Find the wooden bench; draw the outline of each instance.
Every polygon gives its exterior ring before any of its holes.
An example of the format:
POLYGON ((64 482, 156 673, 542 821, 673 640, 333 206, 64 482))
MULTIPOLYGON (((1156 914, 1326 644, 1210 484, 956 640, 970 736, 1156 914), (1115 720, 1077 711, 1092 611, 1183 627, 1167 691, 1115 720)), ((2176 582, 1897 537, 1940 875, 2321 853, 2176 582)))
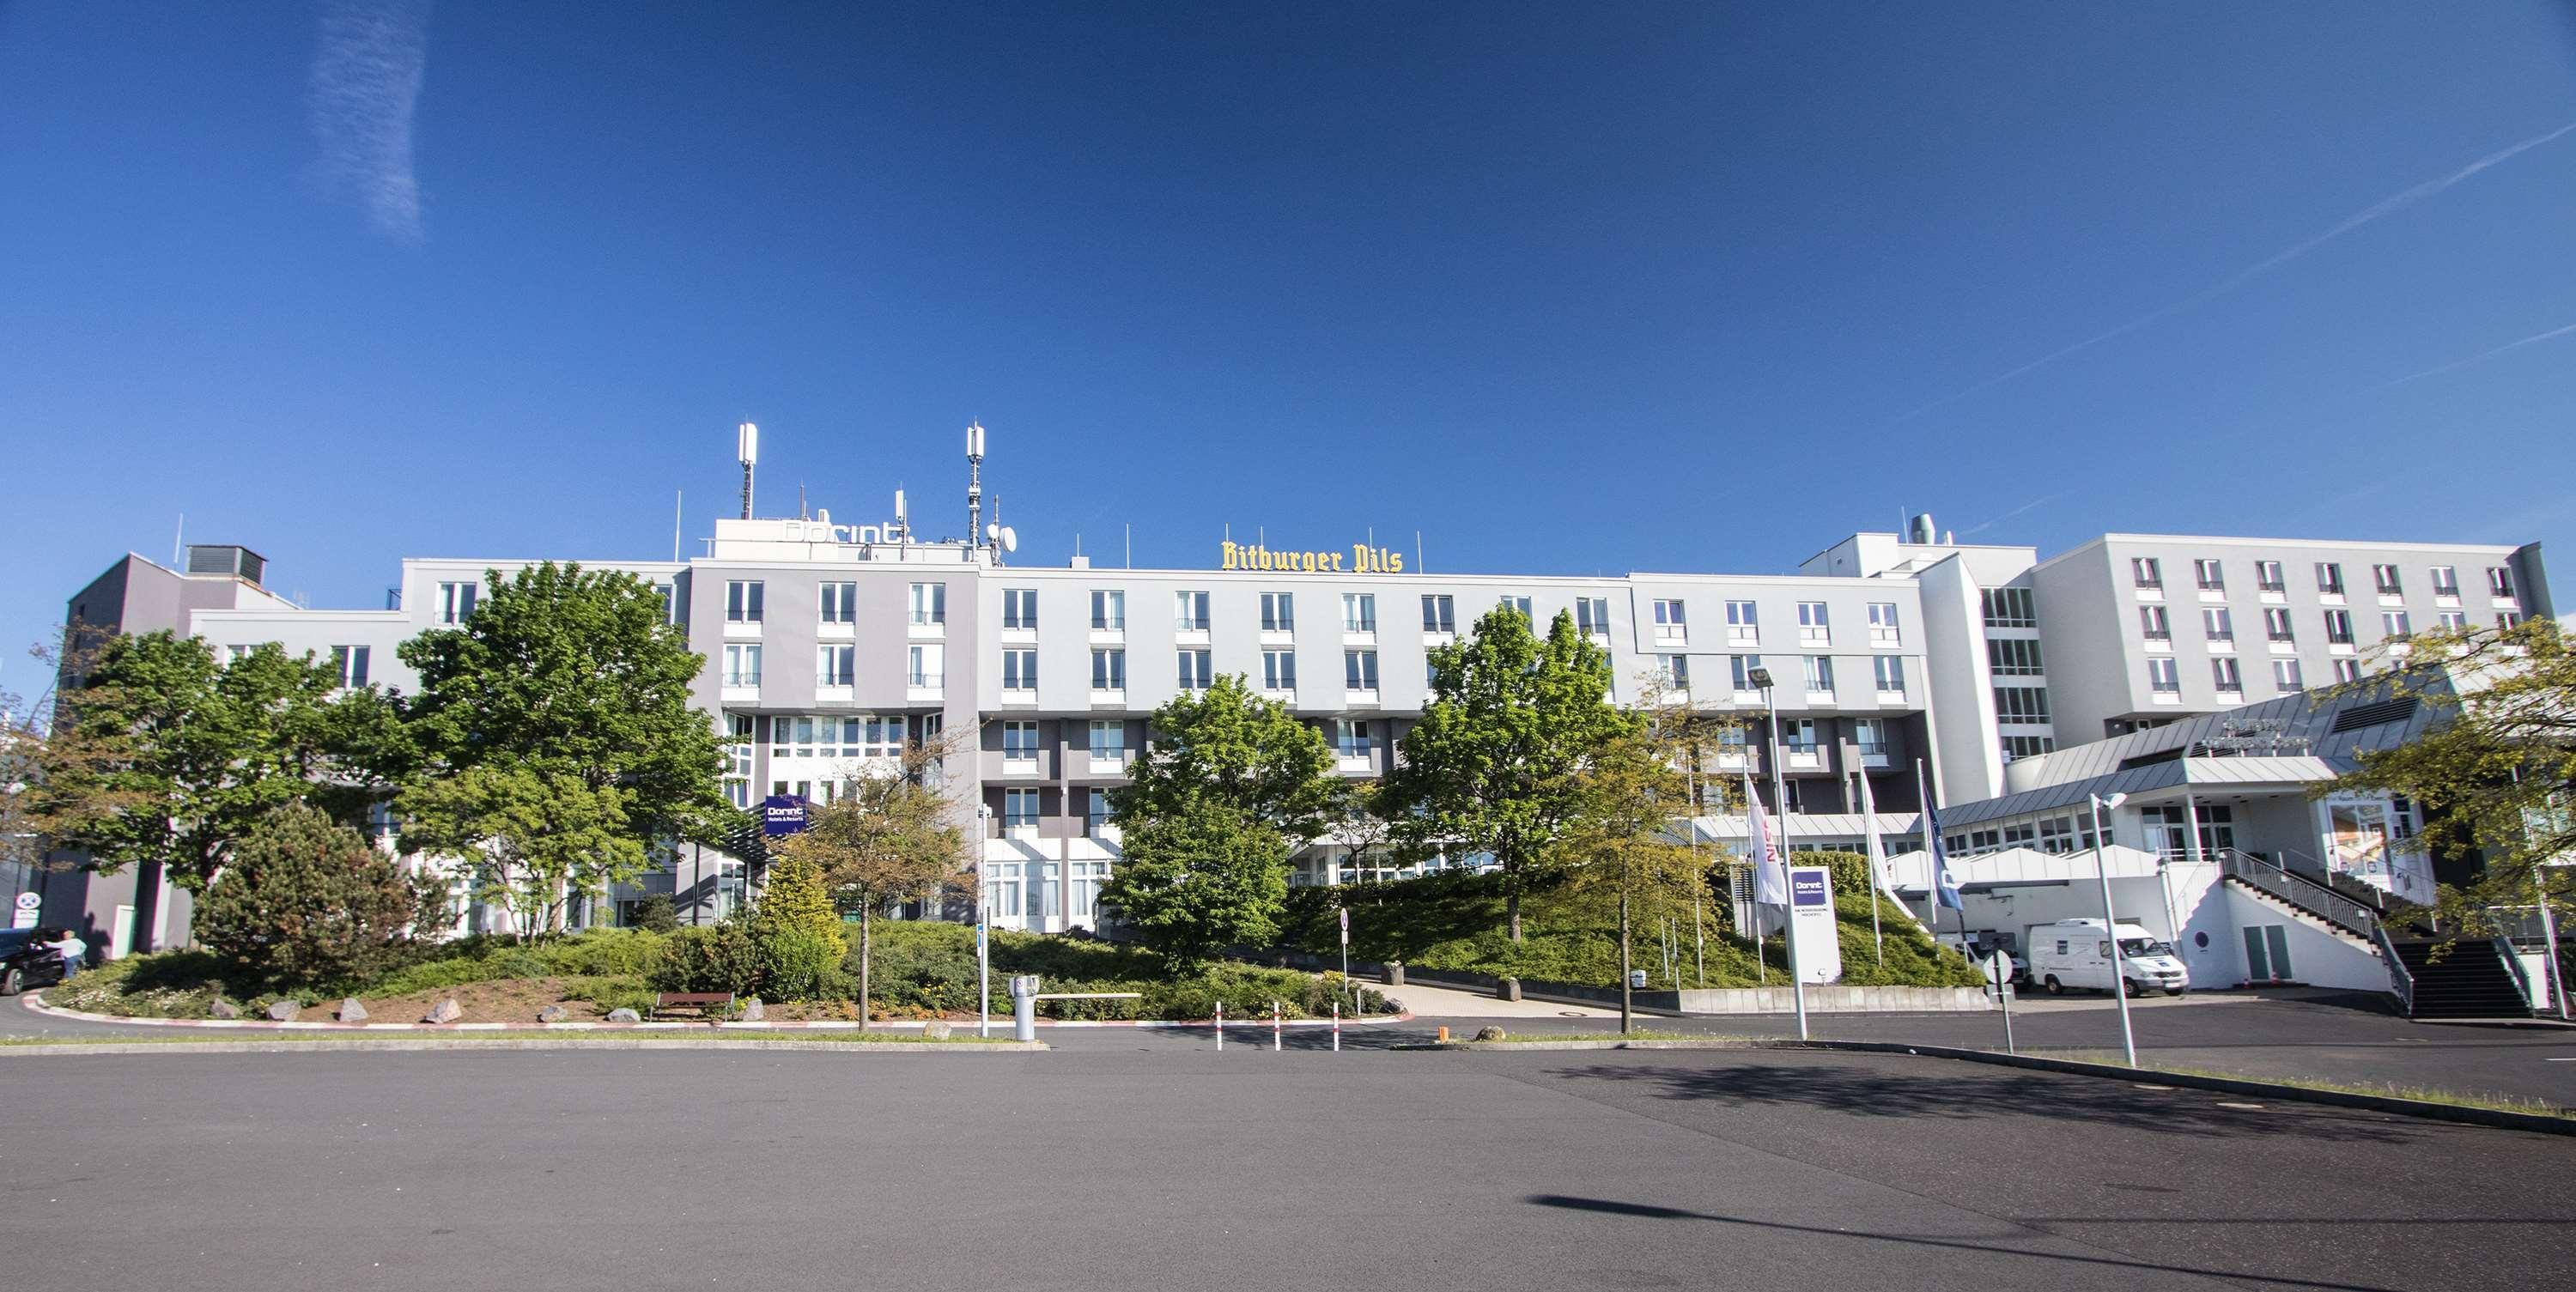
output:
POLYGON ((735 1003, 735 994, 730 992, 712 993, 662 993, 657 996, 654 1013, 658 1016, 666 1011, 684 1008, 695 1008, 703 1018, 721 1009, 728 1009, 735 1003))

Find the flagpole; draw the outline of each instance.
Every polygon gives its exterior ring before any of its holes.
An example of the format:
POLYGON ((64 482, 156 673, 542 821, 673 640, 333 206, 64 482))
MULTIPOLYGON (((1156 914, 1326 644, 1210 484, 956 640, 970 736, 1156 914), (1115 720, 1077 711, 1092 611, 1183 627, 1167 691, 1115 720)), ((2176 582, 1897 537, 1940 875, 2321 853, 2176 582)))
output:
POLYGON ((1761 807, 1749 772, 1743 777, 1747 799, 1748 843, 1755 845, 1754 862, 1756 869, 1753 900, 1749 903, 1753 917, 1754 943, 1757 955, 1757 982, 1767 987, 1767 954, 1763 943, 1761 894, 1763 851, 1768 848, 1768 835, 1760 829, 1761 823, 1757 818, 1761 807))
POLYGON ((1878 905, 1883 852, 1875 822, 1874 808, 1865 770, 1854 773, 1859 785, 1859 804, 1864 817, 1867 862, 1870 872, 1870 895, 1874 946, 1879 967, 1884 968, 1883 940, 1878 905))

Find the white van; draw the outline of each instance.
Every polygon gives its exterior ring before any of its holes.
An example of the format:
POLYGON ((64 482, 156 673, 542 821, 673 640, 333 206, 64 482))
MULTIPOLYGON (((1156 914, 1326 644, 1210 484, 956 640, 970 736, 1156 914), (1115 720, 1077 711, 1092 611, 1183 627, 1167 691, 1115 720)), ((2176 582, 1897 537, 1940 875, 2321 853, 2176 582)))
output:
MULTIPOLYGON (((2100 918, 2066 920, 2029 926, 2024 932, 2024 962, 2027 979, 2053 994, 2072 988, 2113 990, 2110 943, 2104 937, 2105 922, 2100 918)), ((2188 971, 2173 948, 2138 925, 2122 921, 2117 927, 2124 985, 2131 996, 2155 990, 2178 996, 2189 988, 2188 971)))

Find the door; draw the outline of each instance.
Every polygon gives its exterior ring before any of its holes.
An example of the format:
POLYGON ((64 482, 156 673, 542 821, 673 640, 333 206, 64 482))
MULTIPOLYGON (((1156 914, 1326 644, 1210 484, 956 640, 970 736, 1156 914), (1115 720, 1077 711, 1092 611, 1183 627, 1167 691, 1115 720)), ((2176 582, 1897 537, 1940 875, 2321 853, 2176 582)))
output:
POLYGON ((2250 981, 2263 982, 2287 981, 2292 978, 2285 928, 2279 925, 2247 926, 2242 930, 2246 946, 2247 977, 2250 981))
POLYGON ((130 904, 120 904, 115 907, 114 921, 111 927, 108 957, 112 959, 121 959, 131 952, 136 907, 130 904))

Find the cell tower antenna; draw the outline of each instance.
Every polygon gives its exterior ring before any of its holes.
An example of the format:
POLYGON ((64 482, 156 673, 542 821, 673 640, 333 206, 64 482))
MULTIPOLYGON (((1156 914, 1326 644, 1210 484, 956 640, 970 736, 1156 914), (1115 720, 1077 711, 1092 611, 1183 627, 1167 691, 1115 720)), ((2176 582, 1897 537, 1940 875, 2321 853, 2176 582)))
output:
POLYGON ((986 433, 979 422, 971 422, 966 432, 966 453, 970 466, 970 481, 967 497, 970 513, 970 521, 967 537, 970 546, 982 544, 982 487, 980 481, 980 466, 985 454, 986 433))
POLYGON ((741 519, 752 520, 754 501, 754 478, 758 446, 758 427, 753 423, 747 421, 737 424, 738 460, 742 468, 741 519))

